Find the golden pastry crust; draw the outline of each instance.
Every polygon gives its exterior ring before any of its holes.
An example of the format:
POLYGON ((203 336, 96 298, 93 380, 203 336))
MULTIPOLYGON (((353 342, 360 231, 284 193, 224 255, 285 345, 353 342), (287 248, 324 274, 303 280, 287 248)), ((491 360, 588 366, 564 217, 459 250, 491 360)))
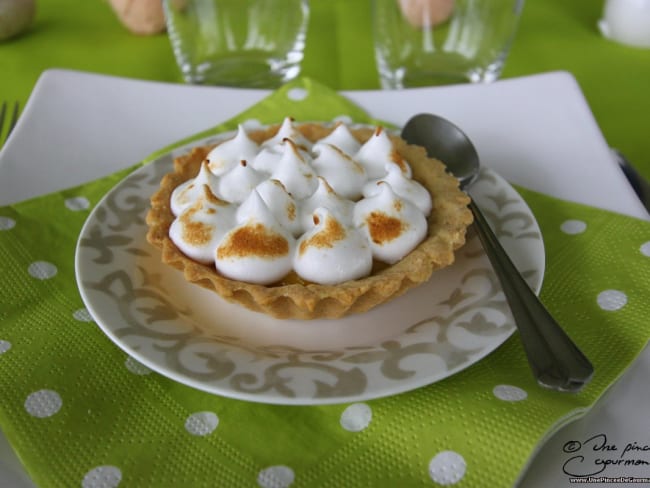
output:
MULTIPOLYGON (((469 197, 459 189, 458 181, 446 172, 442 162, 428 157, 422 147, 409 145, 399 137, 391 136, 397 153, 410 164, 414 179, 420 182, 432 196, 432 210, 428 220, 428 232, 425 240, 399 262, 375 272, 369 276, 335 285, 307 284, 297 283, 265 286, 229 279, 219 274, 213 265, 204 265, 185 256, 169 238, 169 229, 174 218, 170 205, 170 197, 176 187, 197 174, 201 164, 212 148, 208 146, 197 147, 174 161, 174 171, 164 176, 159 189, 151 198, 151 208, 147 215, 148 232, 147 241, 162 250, 162 261, 182 271, 187 280, 216 292, 226 300, 240 304, 252 310, 285 319, 339 318, 350 314, 364 312, 401 295, 411 288, 428 280, 433 272, 454 263, 454 251, 465 243, 466 229, 472 221, 472 215, 468 209, 469 197)), ((327 136, 335 127, 314 122, 295 126, 308 140, 315 141, 327 136)), ((279 130, 279 124, 268 128, 250 132, 249 137, 259 143, 273 136, 279 130)), ((362 128, 349 130, 362 144, 372 136, 374 129, 362 128)))

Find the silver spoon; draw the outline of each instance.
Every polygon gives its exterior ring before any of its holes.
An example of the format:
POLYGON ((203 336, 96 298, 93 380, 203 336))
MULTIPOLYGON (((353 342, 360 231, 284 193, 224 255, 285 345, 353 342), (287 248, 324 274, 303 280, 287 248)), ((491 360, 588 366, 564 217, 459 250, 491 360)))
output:
MULTIPOLYGON (((474 225, 486 253, 500 281, 517 327, 534 376, 539 384, 548 388, 566 392, 578 392, 593 376, 593 367, 589 361, 560 327, 522 277, 492 231, 477 205, 473 200, 468 204, 474 216, 474 225)), ((423 113, 413 116, 402 129, 402 138, 409 143, 423 146, 429 155, 444 162, 451 173, 459 179, 461 188, 465 189, 477 179, 480 167, 479 157, 472 143, 462 130, 446 119, 430 114, 423 113)))

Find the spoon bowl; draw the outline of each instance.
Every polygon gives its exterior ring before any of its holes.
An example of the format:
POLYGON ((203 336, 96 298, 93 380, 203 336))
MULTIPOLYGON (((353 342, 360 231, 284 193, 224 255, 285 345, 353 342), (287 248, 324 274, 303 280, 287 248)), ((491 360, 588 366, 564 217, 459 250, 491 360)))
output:
MULTIPOLYGON (((469 205, 474 217, 474 226, 489 259, 500 281, 510 308, 535 379, 542 386, 564 392, 577 392, 589 382, 593 374, 593 366, 549 313, 525 281, 501 245, 476 203, 472 199, 469 205)), ((405 125, 401 134, 404 141, 424 147, 429 156, 441 160, 452 174, 458 178, 462 189, 468 188, 478 177, 480 169, 480 160, 474 145, 461 129, 447 119, 431 114, 422 113, 414 116, 405 125)))
POLYGON ((480 162, 478 154, 472 142, 462 130, 448 120, 433 114, 422 113, 412 117, 402 129, 402 138, 408 142, 419 145, 425 148, 428 155, 444 162, 448 169, 459 181, 462 189, 469 187, 477 178, 480 170, 480 162))

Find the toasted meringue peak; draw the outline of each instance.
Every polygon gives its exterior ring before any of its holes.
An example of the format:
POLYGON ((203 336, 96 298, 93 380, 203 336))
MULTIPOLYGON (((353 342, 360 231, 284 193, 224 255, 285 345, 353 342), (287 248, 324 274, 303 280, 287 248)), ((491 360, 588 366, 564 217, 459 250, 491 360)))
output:
POLYGON ((392 142, 385 131, 382 127, 377 127, 372 137, 365 142, 353 158, 365 167, 369 179, 376 179, 384 176, 386 164, 391 162, 397 164, 408 177, 412 177, 410 165, 403 159, 395 149, 392 142))
POLYGON ((264 181, 257 186, 251 196, 240 205, 238 212, 238 220, 242 221, 239 215, 245 215, 250 212, 249 208, 253 198, 253 194, 257 192, 281 226, 290 231, 294 237, 298 237, 302 232, 302 226, 299 218, 298 205, 279 180, 271 179, 264 181))
MULTIPOLYGON (((252 161, 251 164, 254 169, 258 171, 271 174, 274 171, 282 157, 286 145, 284 140, 279 143, 274 145, 262 148, 252 161)), ((299 154, 304 160, 309 161, 310 159, 310 153, 299 146, 295 146, 299 154)))
POLYGON ((303 231, 310 229, 313 225, 313 214, 316 209, 320 207, 326 208, 335 215, 346 225, 351 225, 353 220, 354 202, 343 198, 336 193, 324 178, 318 176, 318 186, 315 192, 309 197, 300 202, 300 221, 303 231))
POLYGON ((171 241, 187 256, 201 263, 210 264, 214 262, 214 250, 222 238, 234 223, 234 208, 230 205, 214 196, 207 185, 203 186, 204 195, 183 211, 171 224, 169 233, 171 241))
POLYGON ((319 143, 313 147, 317 151, 317 155, 312 162, 312 166, 316 171, 318 175, 326 179, 330 186, 342 197, 355 200, 361 197, 363 185, 367 180, 366 172, 363 166, 355 161, 347 154, 336 146, 328 143, 319 143))
POLYGON ((271 146, 263 147, 255 157, 251 161, 251 166, 257 171, 267 173, 272 173, 277 166, 278 163, 282 157, 284 144, 280 143, 271 146))
POLYGON ((346 125, 339 121, 336 125, 334 130, 326 137, 319 140, 314 144, 313 150, 317 152, 317 146, 321 144, 330 144, 337 147, 342 151, 351 156, 357 153, 361 146, 357 139, 353 136, 346 125))
POLYGON ((271 138, 262 143, 262 147, 269 147, 281 143, 286 139, 292 140, 299 148, 309 151, 313 144, 299 131, 294 127, 294 119, 290 117, 285 117, 277 133, 271 138))
POLYGON ((203 185, 207 185, 212 193, 219 195, 219 180, 210 170, 206 161, 201 164, 199 172, 195 178, 188 180, 175 188, 171 196, 170 204, 173 215, 176 217, 182 213, 184 209, 192 205, 198 199, 204 195, 203 185))
POLYGON ((309 163, 306 156, 300 151, 293 140, 289 139, 285 139, 282 144, 283 148, 282 156, 271 174, 271 179, 275 179, 281 182, 289 193, 296 199, 301 199, 310 196, 315 190, 317 186, 317 176, 314 170, 309 163))
POLYGON ((297 247, 293 262, 293 267, 296 273, 305 280, 325 284, 335 284, 363 277, 370 273, 372 268, 372 253, 368 242, 364 235, 356 229, 342 223, 335 214, 320 206, 314 213, 315 226, 298 240, 297 247))
POLYGON ((291 234, 279 224, 257 192, 253 190, 248 206, 246 219, 226 233, 216 249, 215 254, 215 265, 217 270, 226 277, 237 280, 260 284, 271 284, 280 280, 289 273, 292 268, 292 262, 295 246, 295 240, 291 234))
POLYGON ((221 198, 229 202, 236 203, 240 203, 244 201, 258 184, 264 180, 264 175, 250 167, 244 159, 238 164, 220 178, 219 187, 219 194, 221 198))
POLYGON ((197 200, 203 199, 212 204, 218 207, 226 207, 230 205, 230 203, 218 197, 212 190, 209 185, 203 183, 202 188, 203 194, 197 200))
POLYGON ((398 195, 410 201, 418 207, 426 217, 430 214, 432 207, 432 202, 430 194, 421 184, 414 180, 406 177, 399 166, 394 163, 387 163, 386 168, 387 174, 381 179, 370 181, 365 184, 363 188, 363 193, 364 197, 372 196, 380 191, 380 185, 377 184, 382 181, 389 183, 393 191, 398 195))
POLYGON ((421 210, 408 200, 397 195, 392 189, 389 183, 383 181, 378 184, 379 192, 358 202, 354 209, 354 225, 361 229, 368 239, 375 259, 391 264, 400 260, 412 250, 426 237, 427 229, 427 221, 421 210))
POLYGON ((242 160, 250 160, 255 157, 259 150, 258 144, 250 138, 242 125, 239 125, 236 135, 232 138, 222 142, 213 148, 208 154, 206 158, 209 164, 210 169, 215 175, 219 176, 229 171, 242 160))

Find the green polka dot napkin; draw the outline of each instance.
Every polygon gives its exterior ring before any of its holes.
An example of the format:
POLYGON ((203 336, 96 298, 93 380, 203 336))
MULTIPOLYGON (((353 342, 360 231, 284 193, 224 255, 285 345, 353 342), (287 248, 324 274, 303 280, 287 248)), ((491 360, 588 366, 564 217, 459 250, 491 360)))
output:
MULTIPOLYGON (((438 383, 392 397, 347 404, 320 406, 285 406, 246 402, 203 393, 161 376, 130 358, 103 334, 84 307, 75 282, 74 257, 76 241, 84 221, 103 195, 127 174, 131 169, 81 186, 0 209, 0 426, 37 485, 51 487, 249 487, 436 486, 511 486, 549 432, 585 412, 620 375, 644 347, 650 335, 650 223, 520 190, 539 222, 545 240, 547 263, 541 298, 596 366, 592 382, 580 394, 563 394, 543 389, 535 385, 516 334, 482 361, 438 383)), ((288 113, 300 120, 329 120, 344 113, 356 122, 371 122, 367 115, 335 92, 304 78, 287 85, 235 119, 198 136, 236 127, 238 121, 254 118, 263 123, 276 121, 288 113)))

